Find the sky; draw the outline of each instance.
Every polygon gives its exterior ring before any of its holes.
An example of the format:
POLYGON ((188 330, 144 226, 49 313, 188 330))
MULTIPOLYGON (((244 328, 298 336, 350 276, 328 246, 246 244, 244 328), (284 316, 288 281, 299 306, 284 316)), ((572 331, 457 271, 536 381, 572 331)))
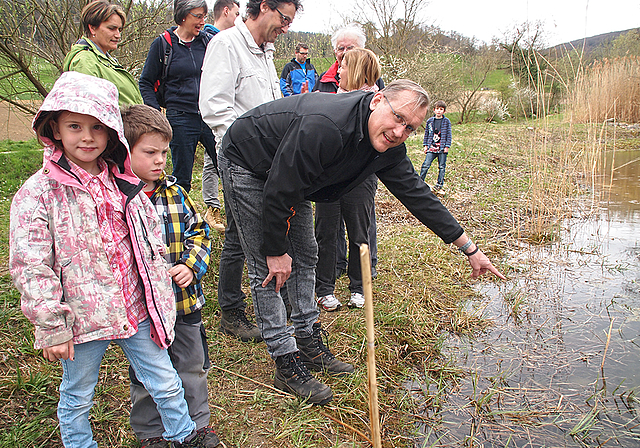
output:
MULTIPOLYGON (((515 26, 524 22, 544 21, 545 41, 549 46, 600 34, 640 27, 640 0, 491 0, 487 1, 471 0, 431 0, 419 15, 419 20, 428 25, 435 25, 446 31, 455 31, 467 37, 475 37, 481 41, 490 42, 493 37, 502 38, 505 31, 513 30, 515 26)), ((351 0, 302 0, 304 10, 297 15, 291 27, 291 31, 331 32, 332 28, 344 23, 344 16, 354 17, 355 6, 363 1, 351 0)))

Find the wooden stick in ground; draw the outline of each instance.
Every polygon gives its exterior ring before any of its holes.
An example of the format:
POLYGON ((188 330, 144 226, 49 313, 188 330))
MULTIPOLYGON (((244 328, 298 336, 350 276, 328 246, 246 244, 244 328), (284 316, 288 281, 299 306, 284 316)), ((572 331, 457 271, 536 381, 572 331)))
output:
POLYGON ((375 342, 374 319, 371 268, 369 248, 367 244, 360 245, 360 256, 363 286, 365 301, 365 310, 367 333, 367 356, 368 378, 369 400, 370 422, 373 444, 374 448, 382 448, 380 429, 380 424, 378 406, 378 400, 375 357, 375 342))

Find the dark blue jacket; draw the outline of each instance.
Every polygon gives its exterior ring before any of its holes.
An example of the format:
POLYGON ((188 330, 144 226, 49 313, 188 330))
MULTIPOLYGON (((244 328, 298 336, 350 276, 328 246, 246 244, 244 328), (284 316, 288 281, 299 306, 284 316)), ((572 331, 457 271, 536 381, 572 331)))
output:
POLYGON ((302 85, 306 81, 308 81, 308 92, 312 91, 318 79, 318 75, 315 68, 307 58, 304 70, 295 57, 290 62, 285 65, 281 74, 280 85, 280 89, 285 97, 297 94, 300 94, 302 85))
MULTIPOLYGON (((440 132, 440 150, 437 152, 444 152, 444 148, 450 148, 452 140, 452 136, 451 125, 450 121, 447 117, 443 116, 442 121, 440 132)), ((423 146, 426 146, 427 148, 431 148, 433 142, 434 130, 433 124, 436 116, 431 116, 427 121, 425 127, 425 135, 423 141, 423 146)))
MULTIPOLYGON (((190 48, 181 42, 174 31, 177 27, 169 28, 172 44, 172 54, 167 74, 165 95, 166 109, 192 113, 199 113, 198 105, 201 71, 206 48, 205 32, 201 31, 191 43, 190 48)), ((162 60, 164 56, 162 41, 165 37, 159 36, 152 42, 139 82, 139 87, 144 103, 159 110, 160 106, 155 96, 154 85, 161 77, 163 68, 162 60)))

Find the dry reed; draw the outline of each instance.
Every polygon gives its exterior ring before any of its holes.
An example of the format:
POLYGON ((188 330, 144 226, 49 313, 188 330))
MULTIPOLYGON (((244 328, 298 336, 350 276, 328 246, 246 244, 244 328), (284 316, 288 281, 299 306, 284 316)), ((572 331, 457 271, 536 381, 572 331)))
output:
POLYGON ((575 121, 588 123, 601 122, 612 119, 617 121, 634 122, 640 121, 640 58, 633 56, 628 56, 623 58, 607 59, 594 62, 590 67, 579 71, 572 94, 570 107, 575 121))

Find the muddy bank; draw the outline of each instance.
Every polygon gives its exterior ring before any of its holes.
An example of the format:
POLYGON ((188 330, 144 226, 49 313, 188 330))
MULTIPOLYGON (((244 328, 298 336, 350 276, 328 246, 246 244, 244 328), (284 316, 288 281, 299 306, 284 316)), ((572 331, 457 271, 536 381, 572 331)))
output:
POLYGON ((31 128, 32 115, 26 114, 14 106, 4 101, 0 101, 0 140, 8 140, 20 141, 29 140, 36 137, 31 128))

